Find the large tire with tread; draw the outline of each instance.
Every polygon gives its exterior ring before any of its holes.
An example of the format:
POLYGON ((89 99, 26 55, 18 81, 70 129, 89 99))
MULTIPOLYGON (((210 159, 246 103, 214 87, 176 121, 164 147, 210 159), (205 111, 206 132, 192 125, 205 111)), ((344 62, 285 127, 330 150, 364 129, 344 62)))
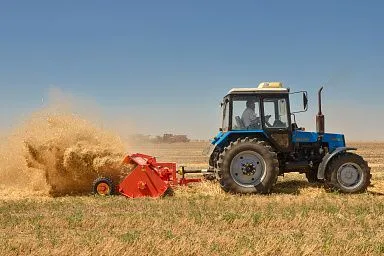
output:
POLYGON ((219 156, 218 165, 218 175, 220 184, 223 190, 227 192, 244 194, 259 193, 264 194, 270 192, 274 184, 276 183, 279 172, 279 164, 276 153, 272 149, 272 147, 265 142, 257 139, 251 139, 247 137, 243 139, 238 138, 235 142, 231 142, 229 146, 225 147, 223 151, 219 156))
POLYGON ((102 177, 98 177, 93 183, 93 194, 103 196, 109 196, 114 194, 115 192, 115 188, 113 182, 110 178, 102 177))
POLYGON ((345 193, 358 193, 365 192, 367 188, 370 184, 371 175, 370 168, 367 163, 362 157, 358 155, 353 153, 346 152, 338 155, 334 157, 328 165, 326 171, 326 175, 325 180, 326 186, 333 190, 345 193))

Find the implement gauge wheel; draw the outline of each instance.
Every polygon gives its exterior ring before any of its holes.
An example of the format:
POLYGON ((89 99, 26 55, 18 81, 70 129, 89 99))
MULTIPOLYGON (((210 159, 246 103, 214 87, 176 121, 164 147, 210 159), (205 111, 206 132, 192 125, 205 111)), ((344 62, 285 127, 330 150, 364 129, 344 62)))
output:
POLYGON ((230 143, 219 156, 218 165, 219 169, 218 174, 220 184, 223 190, 227 192, 244 194, 257 193, 269 193, 276 182, 279 171, 279 164, 276 153, 272 149, 266 142, 246 137, 230 143))
POLYGON ((352 153, 346 152, 338 155, 333 159, 331 161, 327 167, 325 181, 327 186, 334 190, 339 191, 345 193, 358 193, 365 192, 370 183, 371 175, 370 168, 365 160, 360 156, 352 153))
POLYGON ((95 195, 106 196, 113 195, 114 193, 114 186, 112 180, 108 178, 104 177, 99 177, 101 178, 97 178, 93 183, 93 192, 95 195))

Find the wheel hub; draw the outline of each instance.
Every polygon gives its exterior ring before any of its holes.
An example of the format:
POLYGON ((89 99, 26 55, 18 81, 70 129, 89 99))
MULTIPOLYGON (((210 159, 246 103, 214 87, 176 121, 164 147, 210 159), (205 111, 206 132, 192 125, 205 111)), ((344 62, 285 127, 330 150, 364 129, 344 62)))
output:
POLYGON ((261 155, 253 151, 244 151, 237 154, 232 160, 230 169, 230 173, 234 181, 239 185, 245 187, 253 187, 257 185, 262 182, 265 176, 265 164, 264 160, 261 155))
POLYGON ((109 194, 110 190, 109 186, 107 186, 109 185, 105 183, 101 183, 97 185, 97 191, 99 195, 105 195, 109 194))
POLYGON ((358 185, 358 184, 362 179, 361 180, 362 175, 362 171, 360 166, 354 163, 347 163, 342 165, 339 169, 337 174, 337 178, 339 182, 341 185, 349 188, 358 185))
POLYGON ((250 176, 256 173, 256 169, 254 165, 251 163, 245 163, 247 164, 242 164, 243 167, 241 168, 243 172, 244 175, 246 175, 250 176))

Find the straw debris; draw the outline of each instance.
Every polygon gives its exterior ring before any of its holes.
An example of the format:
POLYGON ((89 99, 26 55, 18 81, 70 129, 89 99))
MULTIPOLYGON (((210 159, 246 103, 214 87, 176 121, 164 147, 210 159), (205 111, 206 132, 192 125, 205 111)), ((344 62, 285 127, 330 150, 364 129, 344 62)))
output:
MULTIPOLYGON (((124 154, 124 148, 123 144, 118 136, 96 127, 89 122, 76 115, 68 113, 53 113, 44 111, 35 114, 20 128, 16 130, 0 148, 0 184, 33 191, 44 191, 48 194, 55 195, 87 193, 91 191, 92 181, 99 176, 108 176, 115 180, 119 179, 122 174, 121 164, 124 154)), ((128 168, 124 168, 126 174, 128 168)))

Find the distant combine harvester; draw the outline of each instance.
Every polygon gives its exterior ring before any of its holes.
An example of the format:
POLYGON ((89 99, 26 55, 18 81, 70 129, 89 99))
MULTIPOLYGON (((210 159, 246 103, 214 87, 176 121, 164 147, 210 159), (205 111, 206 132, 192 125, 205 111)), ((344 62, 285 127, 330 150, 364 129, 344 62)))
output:
POLYGON ((188 135, 176 135, 168 133, 169 134, 164 134, 161 136, 153 136, 149 135, 137 134, 129 136, 129 140, 138 142, 143 143, 147 142, 152 143, 185 143, 190 142, 190 139, 186 136, 188 135))
POLYGON ((188 139, 187 135, 181 135, 167 134, 163 134, 163 136, 157 136, 155 140, 156 143, 174 143, 183 142, 185 143, 190 141, 190 139, 188 139))

